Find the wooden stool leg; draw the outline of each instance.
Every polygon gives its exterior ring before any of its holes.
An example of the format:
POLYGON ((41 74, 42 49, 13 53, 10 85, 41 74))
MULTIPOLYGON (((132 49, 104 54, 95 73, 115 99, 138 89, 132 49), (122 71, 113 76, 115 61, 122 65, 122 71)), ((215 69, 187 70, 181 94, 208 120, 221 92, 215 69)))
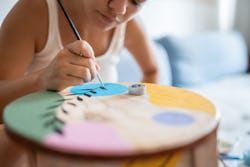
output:
POLYGON ((37 150, 37 167, 121 167, 121 165, 122 161, 118 159, 107 159, 91 158, 87 158, 83 156, 81 157, 78 156, 58 154, 54 152, 51 152, 43 150, 37 150))
POLYGON ((207 138, 194 148, 193 153, 193 159, 194 167, 216 167, 218 166, 217 143, 217 137, 216 130, 211 134, 210 134, 207 138))

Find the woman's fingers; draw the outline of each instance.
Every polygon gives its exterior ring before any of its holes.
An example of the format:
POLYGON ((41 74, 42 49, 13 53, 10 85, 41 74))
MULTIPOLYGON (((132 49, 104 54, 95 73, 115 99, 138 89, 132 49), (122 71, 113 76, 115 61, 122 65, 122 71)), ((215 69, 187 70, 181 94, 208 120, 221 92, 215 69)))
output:
POLYGON ((88 58, 93 58, 91 59, 95 60, 95 57, 93 49, 88 42, 81 40, 77 40, 79 41, 76 41, 66 46, 66 47, 72 54, 88 58))
POLYGON ((69 51, 70 50, 64 49, 63 54, 67 59, 68 64, 70 69, 68 72, 69 74, 73 76, 85 78, 86 83, 87 82, 95 78, 96 74, 97 74, 97 70, 100 68, 95 61, 91 58, 77 56, 69 51), (85 71, 87 71, 88 68, 89 73, 85 71), (66 55, 68 56, 65 56, 66 55))
POLYGON ((71 64, 71 65, 68 66, 67 73, 68 76, 72 76, 78 78, 79 78, 85 82, 88 82, 92 80, 92 78, 93 74, 92 74, 90 69, 86 67, 82 66, 76 66, 71 64))
POLYGON ((91 46, 85 41, 77 41, 68 45, 63 49, 59 52, 55 58, 48 67, 43 70, 40 77, 43 83, 45 88, 52 90, 61 90, 66 87, 80 84, 84 82, 88 82, 95 78, 97 72, 100 68, 98 64, 96 63, 93 50, 91 46))

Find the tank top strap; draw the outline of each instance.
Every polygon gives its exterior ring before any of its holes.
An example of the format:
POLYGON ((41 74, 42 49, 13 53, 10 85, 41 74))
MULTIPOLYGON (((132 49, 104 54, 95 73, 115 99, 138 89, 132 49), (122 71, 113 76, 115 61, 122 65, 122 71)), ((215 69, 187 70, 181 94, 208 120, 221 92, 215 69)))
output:
POLYGON ((37 53, 36 52, 33 61, 28 69, 27 68, 26 74, 31 73, 29 72, 37 71, 45 67, 52 61, 59 51, 63 48, 61 42, 61 37, 60 37, 58 16, 57 1, 55 0, 46 0, 48 9, 48 33, 46 43, 43 49, 37 53))
POLYGON ((45 46, 42 51, 36 54, 38 54, 39 57, 40 53, 42 55, 46 55, 50 53, 52 48, 54 50, 58 50, 62 49, 61 39, 60 35, 59 26, 58 16, 57 1, 55 0, 46 0, 48 8, 48 16, 49 14, 48 20, 49 18, 48 27, 48 32, 47 41, 45 46), (47 53, 44 53, 45 52, 47 53))
POLYGON ((48 42, 51 42, 48 44, 52 44, 53 47, 53 43, 56 42, 57 45, 61 47, 62 47, 60 34, 59 27, 59 19, 58 15, 57 0, 47 0, 48 7, 49 13, 49 29, 48 42))

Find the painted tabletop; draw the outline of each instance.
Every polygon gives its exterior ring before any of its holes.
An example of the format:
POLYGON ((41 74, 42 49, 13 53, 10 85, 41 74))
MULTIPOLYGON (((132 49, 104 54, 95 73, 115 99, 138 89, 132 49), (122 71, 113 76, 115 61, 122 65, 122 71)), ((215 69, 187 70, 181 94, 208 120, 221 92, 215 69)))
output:
POLYGON ((128 88, 129 84, 125 84, 105 83, 105 89, 103 89, 97 84, 86 84, 68 88, 59 93, 48 91, 39 92, 27 95, 18 99, 7 106, 4 112, 4 121, 8 130, 18 135, 49 149, 73 154, 107 156, 118 156, 137 155, 145 153, 152 153, 174 149, 193 143, 207 135, 215 129, 218 124, 219 114, 212 103, 203 97, 190 91, 174 87, 152 84, 144 84, 146 87, 146 94, 141 96, 129 95, 128 88))

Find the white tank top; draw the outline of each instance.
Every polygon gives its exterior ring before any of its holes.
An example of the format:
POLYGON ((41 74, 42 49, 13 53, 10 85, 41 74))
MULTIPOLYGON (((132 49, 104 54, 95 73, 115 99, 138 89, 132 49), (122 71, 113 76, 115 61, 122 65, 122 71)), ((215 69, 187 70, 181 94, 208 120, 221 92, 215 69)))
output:
MULTIPOLYGON (((26 73, 34 72, 42 69, 49 65, 52 60, 54 59, 57 54, 63 47, 59 30, 58 12, 57 5, 57 1, 55 0, 47 0, 48 10, 49 16, 49 20, 48 35, 47 40, 45 46, 39 53, 35 53, 35 56, 33 61, 26 73)), ((97 57, 96 60, 98 64, 99 64, 101 68, 99 72, 104 82, 117 82, 118 80, 117 64, 118 64, 120 58, 119 57, 120 52, 124 44, 124 40, 126 28, 126 23, 124 23, 117 26, 113 35, 112 40, 108 49, 103 55, 97 57)), ((97 82, 96 78, 93 82, 97 82)))

